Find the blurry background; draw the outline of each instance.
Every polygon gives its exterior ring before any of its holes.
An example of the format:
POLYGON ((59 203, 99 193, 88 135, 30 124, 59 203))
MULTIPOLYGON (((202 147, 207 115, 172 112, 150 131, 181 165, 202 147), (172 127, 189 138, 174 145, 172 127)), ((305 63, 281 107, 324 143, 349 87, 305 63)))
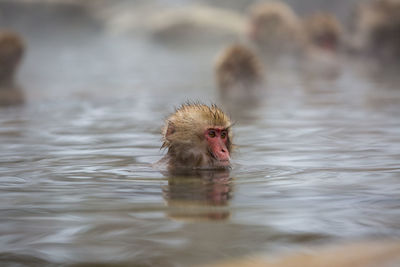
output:
MULTIPOLYGON (((12 1, 2 0, 0 22, 3 28, 12 29, 21 34, 27 42, 27 52, 20 76, 21 85, 28 84, 30 89, 26 90, 30 100, 45 90, 45 95, 52 94, 59 96, 93 89, 93 82, 98 92, 97 84, 101 84, 105 87, 136 87, 146 84, 146 88, 165 87, 165 81, 169 77, 168 72, 178 72, 196 68, 196 72, 207 72, 212 75, 213 60, 223 46, 231 43, 231 39, 221 43, 204 42, 206 47, 187 52, 202 59, 201 61, 181 59, 183 52, 166 46, 162 43, 146 42, 156 24, 157 17, 167 10, 191 6, 195 4, 208 4, 245 15, 250 4, 257 1, 116 1, 93 0, 81 1, 66 0, 42 1, 12 1), (46 87, 51 87, 51 92, 47 91, 46 87), (67 85, 68 90, 64 90, 67 85)), ((345 22, 352 10, 355 1, 334 1, 305 0, 288 2, 300 15, 306 15, 319 10, 325 10, 333 12, 345 22)), ((113 94, 113 90, 107 90, 101 94, 113 94)), ((209 82, 208 87, 213 84, 212 78, 209 82)), ((166 85, 173 88, 175 83, 166 85)), ((194 83, 188 78, 192 87, 194 83)))
MULTIPOLYGON (((246 36, 235 34, 242 28, 252 1, 195 1, 171 0, 149 1, 63 0, 57 1, 1 0, 0 5, 0 26, 18 32, 26 43, 26 52, 16 79, 25 93, 26 105, 0 108, 0 262, 5 263, 109 263, 135 263, 139 265, 184 266, 243 256, 256 252, 274 255, 308 246, 358 240, 400 238, 400 196, 400 97, 398 68, 380 64, 371 59, 340 55, 334 65, 335 75, 311 74, 294 67, 280 68, 266 64, 266 82, 263 95, 256 103, 223 103, 214 81, 214 64, 217 56, 224 47, 238 40, 246 42, 246 36), (202 177, 171 177, 154 170, 150 165, 162 157, 160 129, 164 119, 177 105, 189 99, 221 104, 237 122, 234 129, 238 148, 235 153, 233 170, 227 174, 204 173, 202 177), (204 15, 207 26, 203 32, 190 30, 190 38, 179 38, 180 30, 164 31, 163 27, 183 13, 173 13, 184 8, 186 14, 224 14, 211 19, 204 15), (229 13, 213 13, 215 9, 229 13)), ((321 10, 333 12, 345 26, 351 19, 356 1, 301 0, 288 2, 301 17, 321 10)))

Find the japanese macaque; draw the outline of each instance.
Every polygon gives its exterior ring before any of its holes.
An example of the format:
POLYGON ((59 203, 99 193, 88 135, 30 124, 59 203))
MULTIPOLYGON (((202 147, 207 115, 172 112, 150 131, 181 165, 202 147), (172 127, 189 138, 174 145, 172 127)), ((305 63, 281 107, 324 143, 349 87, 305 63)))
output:
POLYGON ((244 32, 246 21, 244 16, 228 10, 202 5, 191 6, 164 10, 150 17, 149 26, 153 37, 159 41, 172 44, 194 45, 207 43, 207 44, 223 42, 231 42, 237 40, 244 32))
POLYGON ((355 32, 355 38, 353 41, 353 48, 360 50, 368 55, 372 55, 384 61, 399 62, 400 54, 400 0, 374 0, 367 3, 361 3, 356 10, 356 13, 354 17, 353 27, 355 32))
POLYGON ((307 48, 302 61, 302 70, 306 78, 311 80, 320 78, 327 79, 335 79, 339 76, 341 72, 340 57, 339 52, 341 45, 342 28, 338 20, 331 14, 319 12, 312 15, 304 19, 303 23, 305 32, 307 39, 307 48))
POLYGON ((230 167, 230 159, 232 148, 232 124, 228 116, 220 109, 215 105, 209 106, 201 104, 195 104, 187 103, 177 108, 175 112, 167 118, 164 126, 162 130, 163 138, 162 148, 168 149, 167 153, 159 163, 166 164, 169 171, 183 171, 203 169, 226 169, 230 167))
POLYGON ((340 46, 341 42, 341 38, 342 28, 338 20, 332 14, 319 12, 312 15, 308 17, 304 20, 304 27, 305 31, 309 44, 316 48, 322 49, 326 51, 334 52, 338 50, 340 46))
POLYGON ((19 104, 23 103, 24 99, 23 94, 19 88, 15 84, 15 73, 18 66, 20 62, 24 52, 24 44, 21 38, 16 34, 10 31, 0 30, 0 105, 10 105, 19 104))
POLYGON ((271 57, 286 53, 292 54, 300 52, 304 45, 304 36, 301 23, 299 19, 292 9, 286 3, 275 1, 257 4, 251 7, 250 12, 249 32, 250 38, 263 53, 267 53, 271 57))
POLYGON ((257 89, 263 81, 264 67, 252 50, 241 44, 235 44, 225 49, 219 56, 216 63, 215 70, 216 81, 220 92, 220 95, 224 97, 237 98, 242 98, 247 96, 254 95, 257 89))

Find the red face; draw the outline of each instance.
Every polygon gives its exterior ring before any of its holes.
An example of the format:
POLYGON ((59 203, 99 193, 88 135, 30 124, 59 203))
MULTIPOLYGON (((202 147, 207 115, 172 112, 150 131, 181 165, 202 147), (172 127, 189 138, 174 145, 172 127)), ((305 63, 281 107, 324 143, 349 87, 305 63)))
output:
POLYGON ((205 138, 207 142, 210 149, 210 151, 213 157, 217 160, 219 165, 222 166, 229 166, 230 156, 230 155, 229 151, 227 147, 228 143, 228 130, 227 130, 223 128, 216 127, 212 128, 208 128, 205 132, 205 138))
POLYGON ((315 39, 315 42, 322 48, 327 50, 334 51, 336 50, 338 45, 338 41, 336 37, 332 34, 327 33, 327 34, 321 36, 317 36, 315 39))

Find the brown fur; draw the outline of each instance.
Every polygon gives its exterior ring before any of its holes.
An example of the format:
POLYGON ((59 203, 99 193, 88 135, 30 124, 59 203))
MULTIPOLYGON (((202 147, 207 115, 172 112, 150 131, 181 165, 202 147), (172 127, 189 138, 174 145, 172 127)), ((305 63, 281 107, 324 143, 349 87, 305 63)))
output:
POLYGON ((308 40, 312 45, 319 46, 321 45, 320 40, 331 40, 336 49, 340 44, 341 38, 342 28, 338 20, 332 15, 328 13, 319 12, 312 15, 308 17, 304 20, 304 26, 305 30, 308 40))
POLYGON ((21 38, 16 34, 10 31, 0 30, 0 105, 9 105, 18 104, 23 102, 23 96, 22 92, 15 84, 14 78, 16 70, 20 62, 24 52, 24 44, 21 38))
POLYGON ((243 33, 245 26, 245 17, 238 13, 221 8, 205 5, 197 5, 188 5, 183 7, 168 9, 164 9, 146 19, 146 23, 156 40, 169 44, 182 45, 199 45, 218 43, 224 43, 238 39, 243 33))
POLYGON ((175 112, 168 117, 162 130, 163 138, 162 148, 168 148, 167 155, 161 160, 167 163, 169 169, 190 169, 213 168, 216 160, 212 158, 208 150, 208 145, 205 140, 204 135, 204 131, 210 127, 222 127, 228 129, 228 141, 227 148, 230 153, 232 149, 232 139, 231 122, 228 116, 220 109, 215 105, 209 106, 201 104, 197 104, 187 103, 177 108, 175 112))
POLYGON ((280 52, 290 52, 298 50, 303 44, 303 35, 300 21, 298 17, 288 5, 282 2, 277 1, 268 2, 254 5, 250 10, 250 26, 253 32, 253 38, 258 47, 264 52, 269 52, 273 53, 280 52))
POLYGON ((216 64, 216 79, 218 87, 222 93, 227 93, 232 88, 236 86, 241 86, 243 90, 251 90, 263 80, 263 66, 255 54, 248 47, 238 44, 227 47, 218 58, 216 64))
POLYGON ((354 26, 356 33, 356 46, 368 53, 384 60, 398 60, 400 56, 400 0, 375 0, 368 3, 361 4, 356 11, 354 26))

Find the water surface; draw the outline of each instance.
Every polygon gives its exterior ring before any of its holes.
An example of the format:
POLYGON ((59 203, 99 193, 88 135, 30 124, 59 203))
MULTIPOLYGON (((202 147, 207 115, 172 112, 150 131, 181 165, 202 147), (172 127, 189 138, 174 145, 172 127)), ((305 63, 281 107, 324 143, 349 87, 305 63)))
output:
MULTIPOLYGON (((179 50, 166 47, 140 36, 114 35, 91 29, 83 39, 81 31, 55 32, 43 40, 27 33, 29 49, 19 79, 29 99, 25 106, 0 109, 0 260, 4 262, 25 263, 135 263, 139 265, 185 266, 260 252, 272 254, 309 245, 333 243, 337 241, 400 237, 400 92, 397 78, 366 68, 345 61, 337 78, 312 77, 293 70, 281 71, 268 70, 264 96, 254 105, 224 106, 236 122, 234 129, 237 148, 233 156, 233 169, 229 172, 206 172, 186 177, 173 177, 154 169, 150 165, 162 157, 160 129, 164 118, 178 105, 189 98, 209 103, 220 102, 214 85, 212 65, 219 47, 179 50)), ((25 24, 17 26, 24 31, 25 24)))

